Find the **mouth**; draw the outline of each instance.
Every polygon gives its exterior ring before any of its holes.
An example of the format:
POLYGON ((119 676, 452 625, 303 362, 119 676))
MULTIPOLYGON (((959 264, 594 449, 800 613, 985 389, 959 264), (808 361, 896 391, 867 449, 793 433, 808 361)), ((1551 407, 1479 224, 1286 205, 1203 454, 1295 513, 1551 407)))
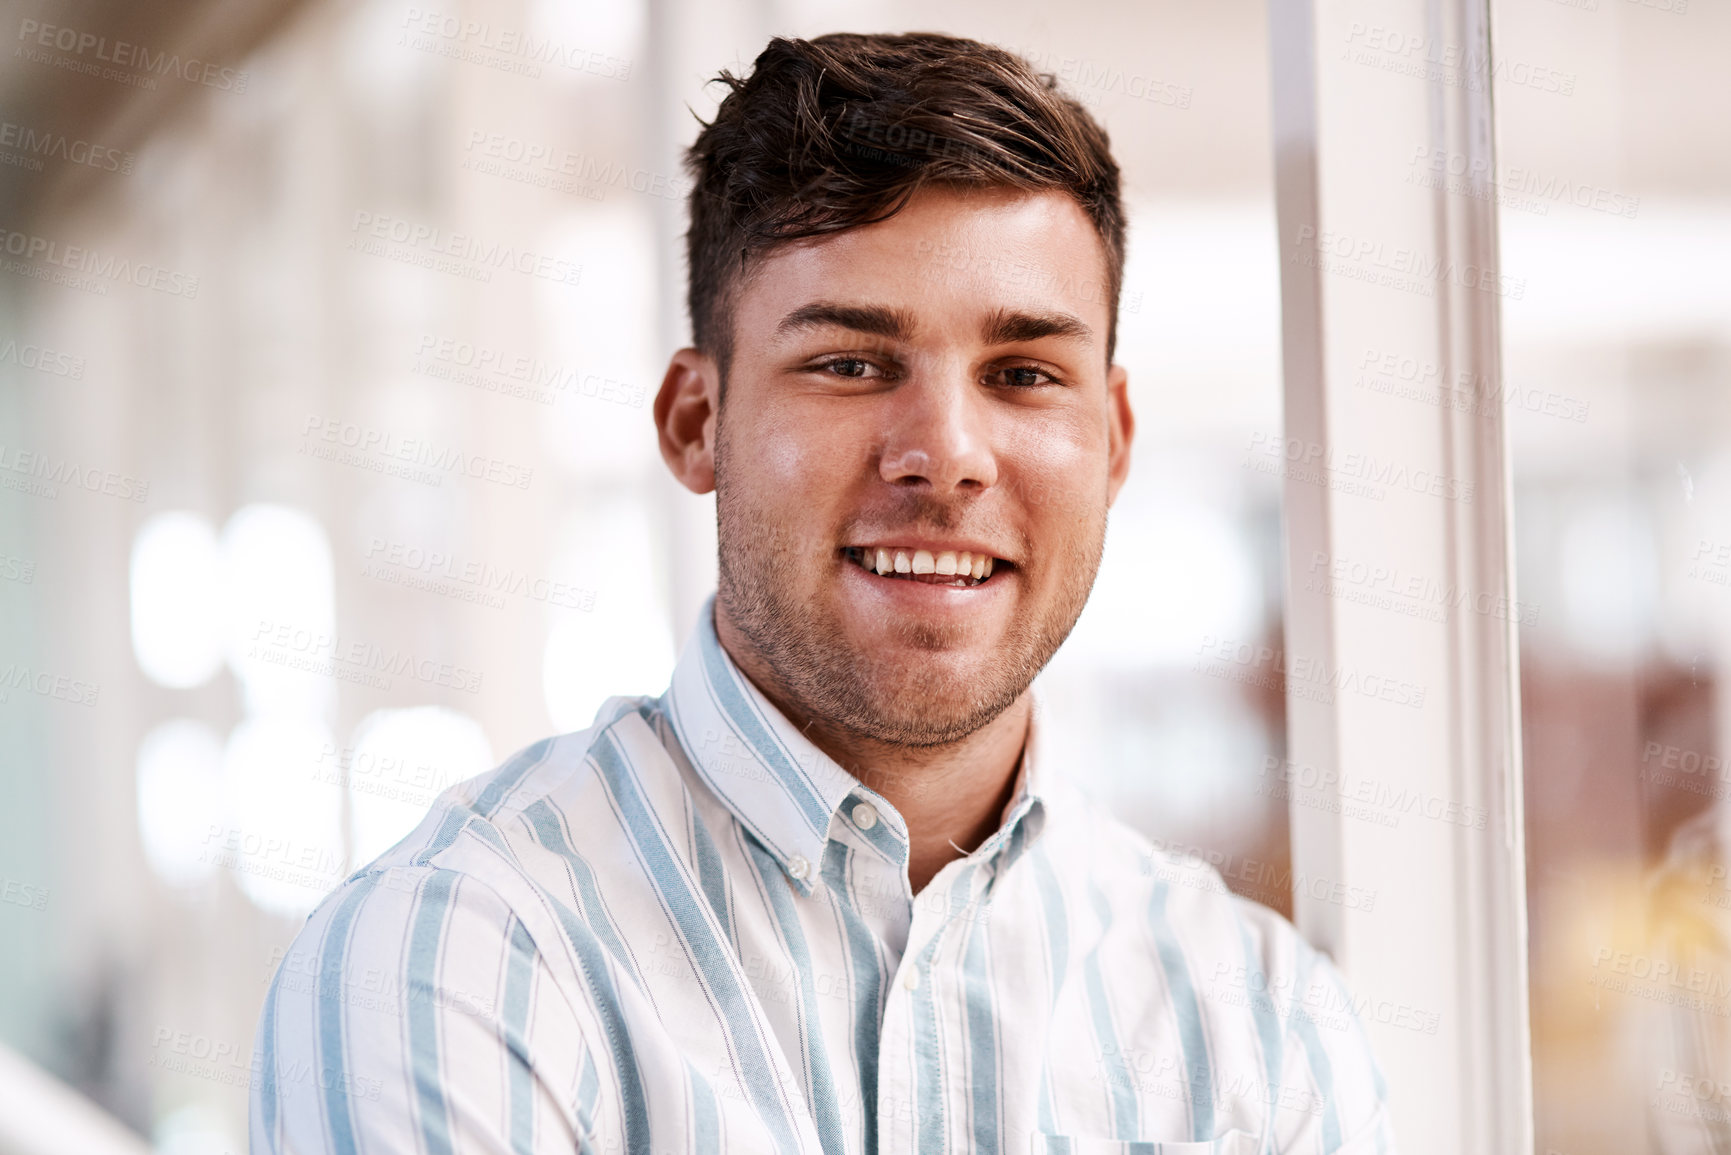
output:
POLYGON ((842 554, 846 559, 876 576, 890 580, 902 580, 961 588, 977 587, 989 581, 994 572, 1010 568, 1011 563, 985 554, 966 551, 939 551, 881 546, 844 547, 842 554))

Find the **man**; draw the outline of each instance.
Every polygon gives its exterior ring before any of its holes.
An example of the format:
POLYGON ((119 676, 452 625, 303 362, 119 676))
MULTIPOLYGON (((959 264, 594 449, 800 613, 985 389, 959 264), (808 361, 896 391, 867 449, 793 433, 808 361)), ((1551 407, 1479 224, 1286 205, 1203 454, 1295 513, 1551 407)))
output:
POLYGON ((1125 242, 1117 172, 1104 134, 1084 110, 1007 52, 948 36, 837 36, 771 42, 691 148, 690 306, 695 346, 674 354, 653 410, 666 463, 691 491, 718 493, 720 587, 661 698, 610 700, 590 730, 544 741, 443 797, 415 833, 333 893, 305 925, 269 993, 260 1026, 251 1136, 255 1152, 1226 1152, 1369 1153, 1391 1149, 1380 1077, 1336 972, 1277 915, 1229 895, 1206 867, 1164 857, 1064 785, 1065 752, 1042 732, 1028 687, 1078 619, 1101 557, 1107 509, 1126 476, 1133 427, 1123 368, 1111 363, 1125 242))

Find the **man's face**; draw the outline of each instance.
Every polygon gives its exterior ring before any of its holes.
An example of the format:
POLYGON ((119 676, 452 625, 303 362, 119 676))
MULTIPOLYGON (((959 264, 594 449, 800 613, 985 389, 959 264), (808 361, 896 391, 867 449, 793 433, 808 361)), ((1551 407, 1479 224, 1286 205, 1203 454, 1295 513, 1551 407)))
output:
POLYGON ((1109 315, 1104 248, 1082 209, 1064 194, 930 189, 885 222, 772 251, 735 296, 734 353, 714 440, 720 552, 719 612, 750 645, 744 665, 802 719, 898 745, 935 746, 970 735, 1016 701, 1073 627, 1091 587, 1102 551, 1107 509, 1126 473, 1131 426, 1123 370, 1105 362, 1109 315))

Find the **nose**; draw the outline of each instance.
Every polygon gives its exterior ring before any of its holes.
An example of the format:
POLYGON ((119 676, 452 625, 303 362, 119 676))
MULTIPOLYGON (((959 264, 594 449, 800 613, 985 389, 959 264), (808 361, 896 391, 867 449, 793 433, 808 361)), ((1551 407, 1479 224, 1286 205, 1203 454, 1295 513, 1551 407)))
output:
POLYGON ((928 487, 934 496, 983 491, 996 483, 998 473, 988 427, 987 401, 968 381, 947 373, 943 377, 908 381, 890 395, 891 414, 878 464, 882 480, 899 486, 928 487))

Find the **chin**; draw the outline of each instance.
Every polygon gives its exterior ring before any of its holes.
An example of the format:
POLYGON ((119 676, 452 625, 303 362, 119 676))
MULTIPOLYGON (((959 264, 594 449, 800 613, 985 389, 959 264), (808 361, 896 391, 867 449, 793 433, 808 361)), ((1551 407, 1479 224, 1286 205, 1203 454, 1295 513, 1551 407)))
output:
POLYGON ((964 738, 994 718, 1018 698, 1019 691, 984 676, 993 668, 986 657, 975 652, 938 654, 914 652, 886 653, 880 651, 860 656, 849 679, 854 687, 854 724, 879 739, 909 745, 935 745, 964 738))
POLYGON ((1010 703, 1001 706, 982 703, 922 703, 923 708, 914 712, 907 711, 905 701, 887 709, 867 709, 862 716, 850 720, 855 731, 884 744, 906 747, 925 748, 949 745, 965 739, 995 719, 1010 703))
MULTIPOLYGON (((1016 607, 1001 620, 973 620, 963 621, 923 618, 916 614, 885 615, 851 622, 848 632, 864 661, 940 662, 961 672, 964 668, 988 662, 1001 653, 1009 637, 1008 622, 1029 619, 1016 607)), ((842 622, 855 615, 837 616, 842 622)))

